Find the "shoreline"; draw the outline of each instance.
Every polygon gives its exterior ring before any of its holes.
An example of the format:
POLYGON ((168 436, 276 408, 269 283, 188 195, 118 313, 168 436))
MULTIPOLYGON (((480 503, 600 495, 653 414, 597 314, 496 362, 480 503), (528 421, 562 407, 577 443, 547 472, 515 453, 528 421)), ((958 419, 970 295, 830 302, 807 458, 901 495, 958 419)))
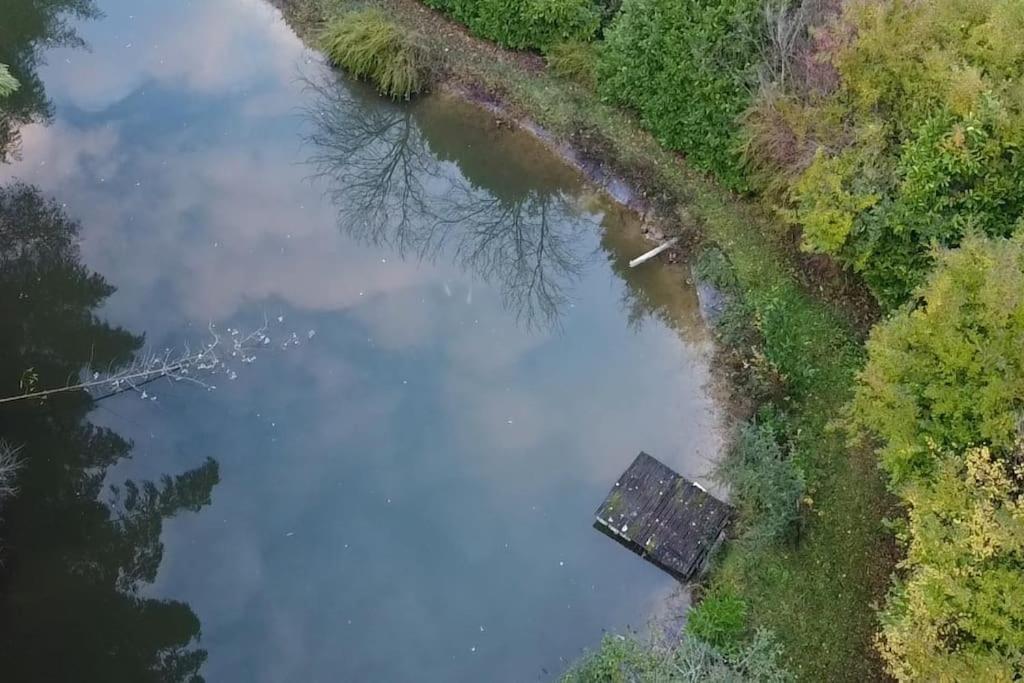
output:
MULTIPOLYGON (((507 51, 469 34, 467 29, 414 0, 371 0, 405 29, 428 33, 434 49, 444 54, 444 66, 432 92, 466 101, 530 134, 603 195, 639 216, 645 239, 654 243, 679 234, 688 264, 699 249, 717 249, 727 264, 729 288, 715 278, 712 296, 723 291, 727 301, 745 310, 744 324, 757 342, 714 340, 712 381, 726 397, 708 389, 720 409, 723 448, 728 448, 738 425, 762 405, 786 411, 794 457, 806 471, 808 482, 804 527, 798 545, 756 550, 729 543, 694 592, 721 588, 747 600, 751 626, 772 629, 780 638, 788 666, 799 680, 876 680, 884 678, 873 640, 877 628, 873 604, 884 596, 895 562, 894 543, 881 521, 893 509, 870 449, 852 448, 833 425, 841 417, 854 376, 863 361, 861 342, 879 312, 865 301, 860 285, 826 264, 798 252, 790 232, 771 218, 760 204, 717 186, 714 181, 688 168, 681 156, 663 148, 626 113, 606 104, 584 87, 550 76, 539 55, 507 51), (765 380, 760 374, 780 378, 767 397, 749 398, 750 388, 765 380)), ((319 0, 270 0, 309 48, 318 52, 312 38, 326 11, 336 14, 350 5, 344 0, 326 6, 319 0)), ((705 289, 694 273, 695 288, 705 289)))
POLYGON ((492 114, 500 122, 509 122, 530 135, 539 142, 553 155, 580 174, 584 181, 600 192, 610 201, 636 214, 645 226, 644 235, 649 241, 657 243, 660 237, 645 228, 652 222, 659 223, 666 220, 644 196, 643 191, 612 170, 605 168, 599 160, 587 157, 584 152, 567 141, 559 140, 557 136, 528 117, 512 112, 501 100, 472 90, 457 82, 442 82, 439 89, 431 94, 436 96, 453 97, 472 104, 492 114))

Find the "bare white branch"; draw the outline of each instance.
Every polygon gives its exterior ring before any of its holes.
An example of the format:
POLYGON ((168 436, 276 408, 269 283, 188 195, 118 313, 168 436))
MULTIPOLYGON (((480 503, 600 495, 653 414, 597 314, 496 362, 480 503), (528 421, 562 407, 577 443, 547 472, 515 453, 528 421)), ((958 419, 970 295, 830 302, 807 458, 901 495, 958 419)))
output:
MULTIPOLYGON (((186 382, 210 390, 215 389, 218 376, 234 381, 238 376, 238 369, 255 361, 258 350, 270 348, 273 340, 269 332, 269 322, 265 316, 263 325, 246 334, 237 329, 228 328, 222 333, 211 323, 208 327, 209 338, 196 350, 186 343, 181 349, 145 349, 128 364, 117 367, 108 367, 104 372, 96 371, 89 378, 62 386, 0 398, 0 404, 29 399, 44 399, 54 394, 82 390, 89 392, 98 400, 129 391, 137 392, 142 399, 156 401, 156 395, 147 390, 146 386, 160 379, 176 382, 186 382)), ((291 332, 279 345, 283 351, 302 342, 297 333, 291 332)), ((306 338, 312 338, 312 330, 306 338)))
POLYGON ((21 447, 15 447, 0 439, 0 503, 6 498, 16 495, 17 489, 15 483, 17 472, 21 467, 22 463, 18 456, 21 447))

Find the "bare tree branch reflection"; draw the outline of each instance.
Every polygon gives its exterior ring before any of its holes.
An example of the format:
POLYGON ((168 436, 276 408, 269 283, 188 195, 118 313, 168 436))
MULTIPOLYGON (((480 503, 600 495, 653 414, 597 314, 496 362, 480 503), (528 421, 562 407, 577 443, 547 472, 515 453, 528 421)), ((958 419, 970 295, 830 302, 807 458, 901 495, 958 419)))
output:
POLYGON ((401 256, 429 260, 447 256, 464 269, 500 287, 504 305, 527 327, 557 326, 559 315, 589 256, 580 245, 585 231, 595 229, 595 222, 572 207, 570 198, 560 191, 537 187, 511 193, 505 188, 490 188, 476 179, 467 179, 454 164, 437 159, 416 119, 417 104, 394 104, 362 93, 352 86, 333 80, 306 84, 316 95, 308 113, 315 126, 306 139, 315 151, 310 159, 316 177, 327 184, 327 193, 338 210, 340 226, 358 241, 393 249, 401 256))
POLYGON ((350 95, 333 83, 314 83, 307 80, 307 87, 317 94, 317 105, 307 110, 316 123, 313 133, 306 138, 316 151, 308 162, 318 169, 317 175, 329 181, 328 194, 339 211, 339 218, 350 234, 360 241, 392 248, 402 254, 420 254, 422 249, 418 235, 411 224, 414 217, 426 214, 428 205, 422 179, 436 173, 437 165, 412 121, 412 110, 350 95))

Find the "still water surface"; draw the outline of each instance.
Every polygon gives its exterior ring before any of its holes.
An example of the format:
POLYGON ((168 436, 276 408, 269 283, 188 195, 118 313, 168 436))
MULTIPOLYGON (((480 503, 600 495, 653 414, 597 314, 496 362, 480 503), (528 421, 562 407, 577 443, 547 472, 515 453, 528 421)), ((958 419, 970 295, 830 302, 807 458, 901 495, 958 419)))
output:
POLYGON ((268 321, 272 342, 236 375, 208 378, 217 390, 165 382, 95 402, 82 394, 0 410, 2 436, 23 446, 22 494, 6 509, 1 661, 5 680, 187 680, 197 672, 210 681, 510 681, 551 679, 606 630, 641 626, 673 585, 668 578, 592 529, 592 513, 613 481, 641 448, 705 484, 717 442, 715 413, 706 389, 708 341, 681 271, 656 266, 629 272, 624 262, 646 248, 633 218, 603 200, 529 137, 498 127, 488 114, 442 97, 394 106, 331 73, 263 0, 99 0, 6 0, 16 6, 0 60, 10 62, 27 87, 7 107, 0 221, 3 234, 4 394, 15 393, 30 366, 42 387, 62 382, 85 365, 123 361, 142 348, 177 349, 204 341, 207 327, 253 329, 268 321))

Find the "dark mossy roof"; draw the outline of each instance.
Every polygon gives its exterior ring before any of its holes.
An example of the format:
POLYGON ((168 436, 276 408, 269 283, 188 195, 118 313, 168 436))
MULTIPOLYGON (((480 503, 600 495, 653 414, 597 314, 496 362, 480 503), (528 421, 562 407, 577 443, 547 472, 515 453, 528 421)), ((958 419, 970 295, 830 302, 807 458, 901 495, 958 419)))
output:
POLYGON ((688 582, 702 571, 711 552, 720 540, 732 517, 732 508, 646 453, 641 452, 626 471, 621 475, 596 513, 596 526, 679 579, 688 582))

